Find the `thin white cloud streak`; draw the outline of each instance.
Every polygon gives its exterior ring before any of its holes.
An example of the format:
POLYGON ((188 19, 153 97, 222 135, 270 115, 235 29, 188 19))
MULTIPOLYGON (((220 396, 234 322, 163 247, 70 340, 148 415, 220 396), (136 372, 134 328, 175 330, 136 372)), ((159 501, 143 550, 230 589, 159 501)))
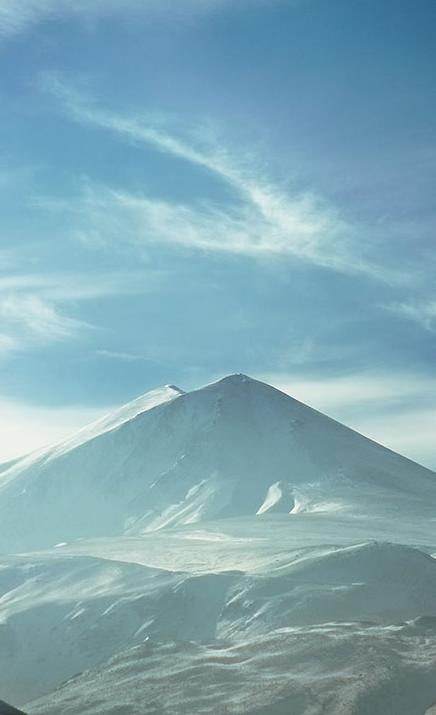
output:
POLYGON ((56 0, 3 0, 0 6, 0 35, 7 37, 21 33, 33 25, 45 19, 48 19, 59 14, 59 9, 67 7, 69 3, 60 2, 56 3, 56 0), (58 10, 55 9, 58 4, 58 10))
POLYGON ((127 352, 116 351, 105 349, 99 349, 94 352, 96 356, 105 358, 111 360, 126 362, 150 362, 155 363, 156 361, 146 356, 127 352))
POLYGON ((0 359, 10 357, 17 352, 47 345, 60 341, 79 339, 84 333, 96 328, 84 320, 68 315, 71 306, 95 299, 120 295, 134 295, 157 289, 161 284, 165 274, 161 271, 137 271, 128 273, 88 274, 77 275, 64 273, 0 275, 0 359))
POLYGON ((19 352, 47 345, 61 341, 76 339, 85 331, 93 327, 84 321, 68 316, 53 302, 36 294, 22 293, 0 294, 0 323, 4 332, 0 339, 0 358, 6 359, 19 352))
POLYGON ((38 296, 32 295, 10 295, 0 300, 0 319, 7 324, 18 325, 27 332, 49 341, 73 337, 87 325, 83 322, 61 314, 54 306, 38 296))
POLYGON ((431 300, 412 302, 405 301, 401 302, 395 302, 386 306, 385 306, 387 310, 402 318, 414 321, 427 330, 432 331, 436 331, 436 300, 432 299, 431 300))
POLYGON ((300 375, 291 375, 284 373, 266 373, 258 377, 302 402, 340 421, 368 437, 410 458, 436 469, 436 378, 427 377, 404 373, 392 374, 378 374, 358 373, 342 377, 310 379, 300 375))
POLYGON ((92 422, 108 412, 112 407, 101 408, 79 407, 46 408, 38 407, 6 398, 0 397, 0 463, 8 461, 45 446, 56 442, 71 435, 88 423, 92 422))
POLYGON ((163 17, 168 21, 178 22, 227 7, 232 7, 232 0, 178 0, 176 5, 173 0, 1 0, 0 9, 0 36, 10 37, 21 33, 44 21, 75 17, 84 20, 92 20, 108 17, 117 17, 125 21, 135 22, 139 16, 147 19, 163 17))
POLYGON ((340 256, 321 252, 315 231, 310 207, 303 202, 293 206, 293 216, 287 220, 294 225, 292 241, 280 226, 264 219, 250 204, 233 210, 206 203, 194 207, 140 196, 96 186, 87 189, 79 199, 71 202, 70 208, 80 217, 80 226, 75 235, 84 243, 102 245, 106 243, 128 241, 139 244, 156 243, 181 246, 190 249, 255 257, 270 256, 293 256, 321 266, 342 270, 353 271, 353 266, 340 256))
POLYGON ((3 358, 8 357, 14 353, 19 347, 19 343, 17 339, 5 333, 0 333, 0 359, 3 358))
POLYGON ((84 272, 80 274, 57 271, 46 273, 20 273, 5 275, 0 275, 0 296, 12 292, 35 292, 46 297, 51 300, 62 301, 85 301, 107 296, 137 294, 156 289, 168 275, 165 271, 151 270, 133 270, 135 271, 96 273, 84 272))
POLYGON ((110 232, 110 219, 121 235, 125 224, 127 228, 140 234, 142 241, 173 243, 196 249, 252 256, 292 256, 319 266, 347 273, 363 273, 378 279, 389 280, 396 278, 394 271, 373 264, 362 255, 355 229, 346 222, 331 205, 309 192, 290 195, 260 174, 247 159, 243 164, 236 155, 219 147, 217 142, 204 148, 194 137, 187 142, 139 117, 123 117, 96 107, 81 94, 67 86, 58 76, 52 74, 42 77, 42 87, 56 98, 70 119, 82 124, 96 126, 120 135, 133 142, 150 146, 163 153, 203 168, 232 188, 239 202, 238 207, 208 203, 186 205, 164 200, 152 200, 145 196, 133 195, 123 191, 89 189, 83 203, 89 212, 91 231, 81 230, 82 238, 89 242, 101 240, 102 231, 110 232))

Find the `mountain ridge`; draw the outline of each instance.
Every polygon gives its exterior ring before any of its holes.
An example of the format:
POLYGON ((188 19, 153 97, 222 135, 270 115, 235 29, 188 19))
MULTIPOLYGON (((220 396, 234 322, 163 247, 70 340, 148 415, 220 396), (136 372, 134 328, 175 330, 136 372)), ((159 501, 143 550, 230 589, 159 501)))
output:
POLYGON ((189 393, 170 385, 149 392, 85 428, 69 439, 17 462, 0 474, 0 549, 5 544, 13 551, 36 547, 43 548, 71 539, 131 534, 219 518, 270 513, 334 512, 358 515, 364 505, 376 514, 385 515, 405 508, 419 510, 423 516, 431 514, 436 494, 436 477, 433 472, 387 449, 275 388, 240 373, 235 373, 189 393), (17 522, 21 525, 21 534, 14 533, 17 522))

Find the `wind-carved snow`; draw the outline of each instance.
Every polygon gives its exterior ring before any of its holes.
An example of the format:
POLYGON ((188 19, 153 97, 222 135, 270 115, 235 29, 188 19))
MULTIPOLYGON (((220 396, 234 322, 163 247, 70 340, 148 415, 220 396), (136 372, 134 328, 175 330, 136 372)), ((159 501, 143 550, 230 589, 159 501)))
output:
POLYGON ((288 485, 279 481, 270 485, 264 501, 257 511, 256 513, 259 515, 269 512, 282 512, 293 513, 295 506, 295 500, 292 495, 292 488, 288 485))
POLYGON ((267 385, 241 375, 233 375, 189 394, 172 386, 153 391, 78 433, 74 438, 0 468, 0 640, 0 697, 33 713, 73 715, 182 712, 211 713, 220 712, 265 715, 368 715, 422 715, 436 703, 436 560, 436 474, 380 446, 267 385))
POLYGON ((82 429, 71 438, 63 441, 53 448, 49 450, 47 457, 48 460, 56 458, 93 439, 118 428, 138 416, 159 405, 169 402, 184 393, 181 389, 173 385, 167 385, 163 387, 155 389, 139 397, 115 411, 108 414, 87 426, 82 429))

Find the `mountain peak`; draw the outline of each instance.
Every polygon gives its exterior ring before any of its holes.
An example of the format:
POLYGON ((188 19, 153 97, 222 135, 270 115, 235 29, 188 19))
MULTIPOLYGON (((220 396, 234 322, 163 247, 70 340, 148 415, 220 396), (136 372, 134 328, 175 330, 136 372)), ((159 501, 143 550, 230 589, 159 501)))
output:
POLYGON ((257 384, 263 384, 255 379, 250 377, 245 374, 241 373, 234 373, 223 377, 207 386, 218 385, 228 386, 230 388, 234 388, 240 385, 257 384))
POLYGON ((281 512, 288 513, 339 512, 358 515, 362 509, 384 516, 406 508, 417 511, 424 518, 434 502, 436 491, 434 474, 379 446, 267 384, 237 372, 185 395, 175 385, 158 388, 136 399, 44 453, 19 462, 2 472, 0 484, 0 543, 20 552, 36 544, 41 548, 72 539, 142 533, 150 530, 219 518, 281 512))
MULTIPOLYGON (((207 391, 219 392, 224 395, 237 397, 239 395, 241 399, 245 399, 249 396, 253 399, 257 399, 262 402, 266 399, 271 399, 276 400, 285 396, 288 401, 288 407, 292 403, 298 404, 291 396, 284 393, 273 386, 267 383, 249 376, 243 373, 233 373, 206 385, 203 389, 207 391)), ((312 411, 310 407, 304 406, 307 411, 312 411)))
POLYGON ((246 382, 247 381, 254 381, 254 379, 250 377, 243 373, 231 373, 223 378, 223 380, 232 381, 246 382))

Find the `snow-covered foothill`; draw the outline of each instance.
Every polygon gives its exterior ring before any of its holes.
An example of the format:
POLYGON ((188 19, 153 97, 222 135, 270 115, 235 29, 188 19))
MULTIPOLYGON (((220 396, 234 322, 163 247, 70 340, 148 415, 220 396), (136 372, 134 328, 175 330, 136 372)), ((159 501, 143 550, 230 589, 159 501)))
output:
POLYGON ((404 634, 402 625, 389 629, 359 624, 345 624, 282 630, 236 642, 219 641, 206 644, 190 642, 156 642, 152 640, 119 654, 98 668, 73 678, 51 696, 27 705, 30 715, 152 715, 195 713, 201 715, 423 715, 436 699, 436 637, 434 629, 417 628, 414 635, 404 634))

